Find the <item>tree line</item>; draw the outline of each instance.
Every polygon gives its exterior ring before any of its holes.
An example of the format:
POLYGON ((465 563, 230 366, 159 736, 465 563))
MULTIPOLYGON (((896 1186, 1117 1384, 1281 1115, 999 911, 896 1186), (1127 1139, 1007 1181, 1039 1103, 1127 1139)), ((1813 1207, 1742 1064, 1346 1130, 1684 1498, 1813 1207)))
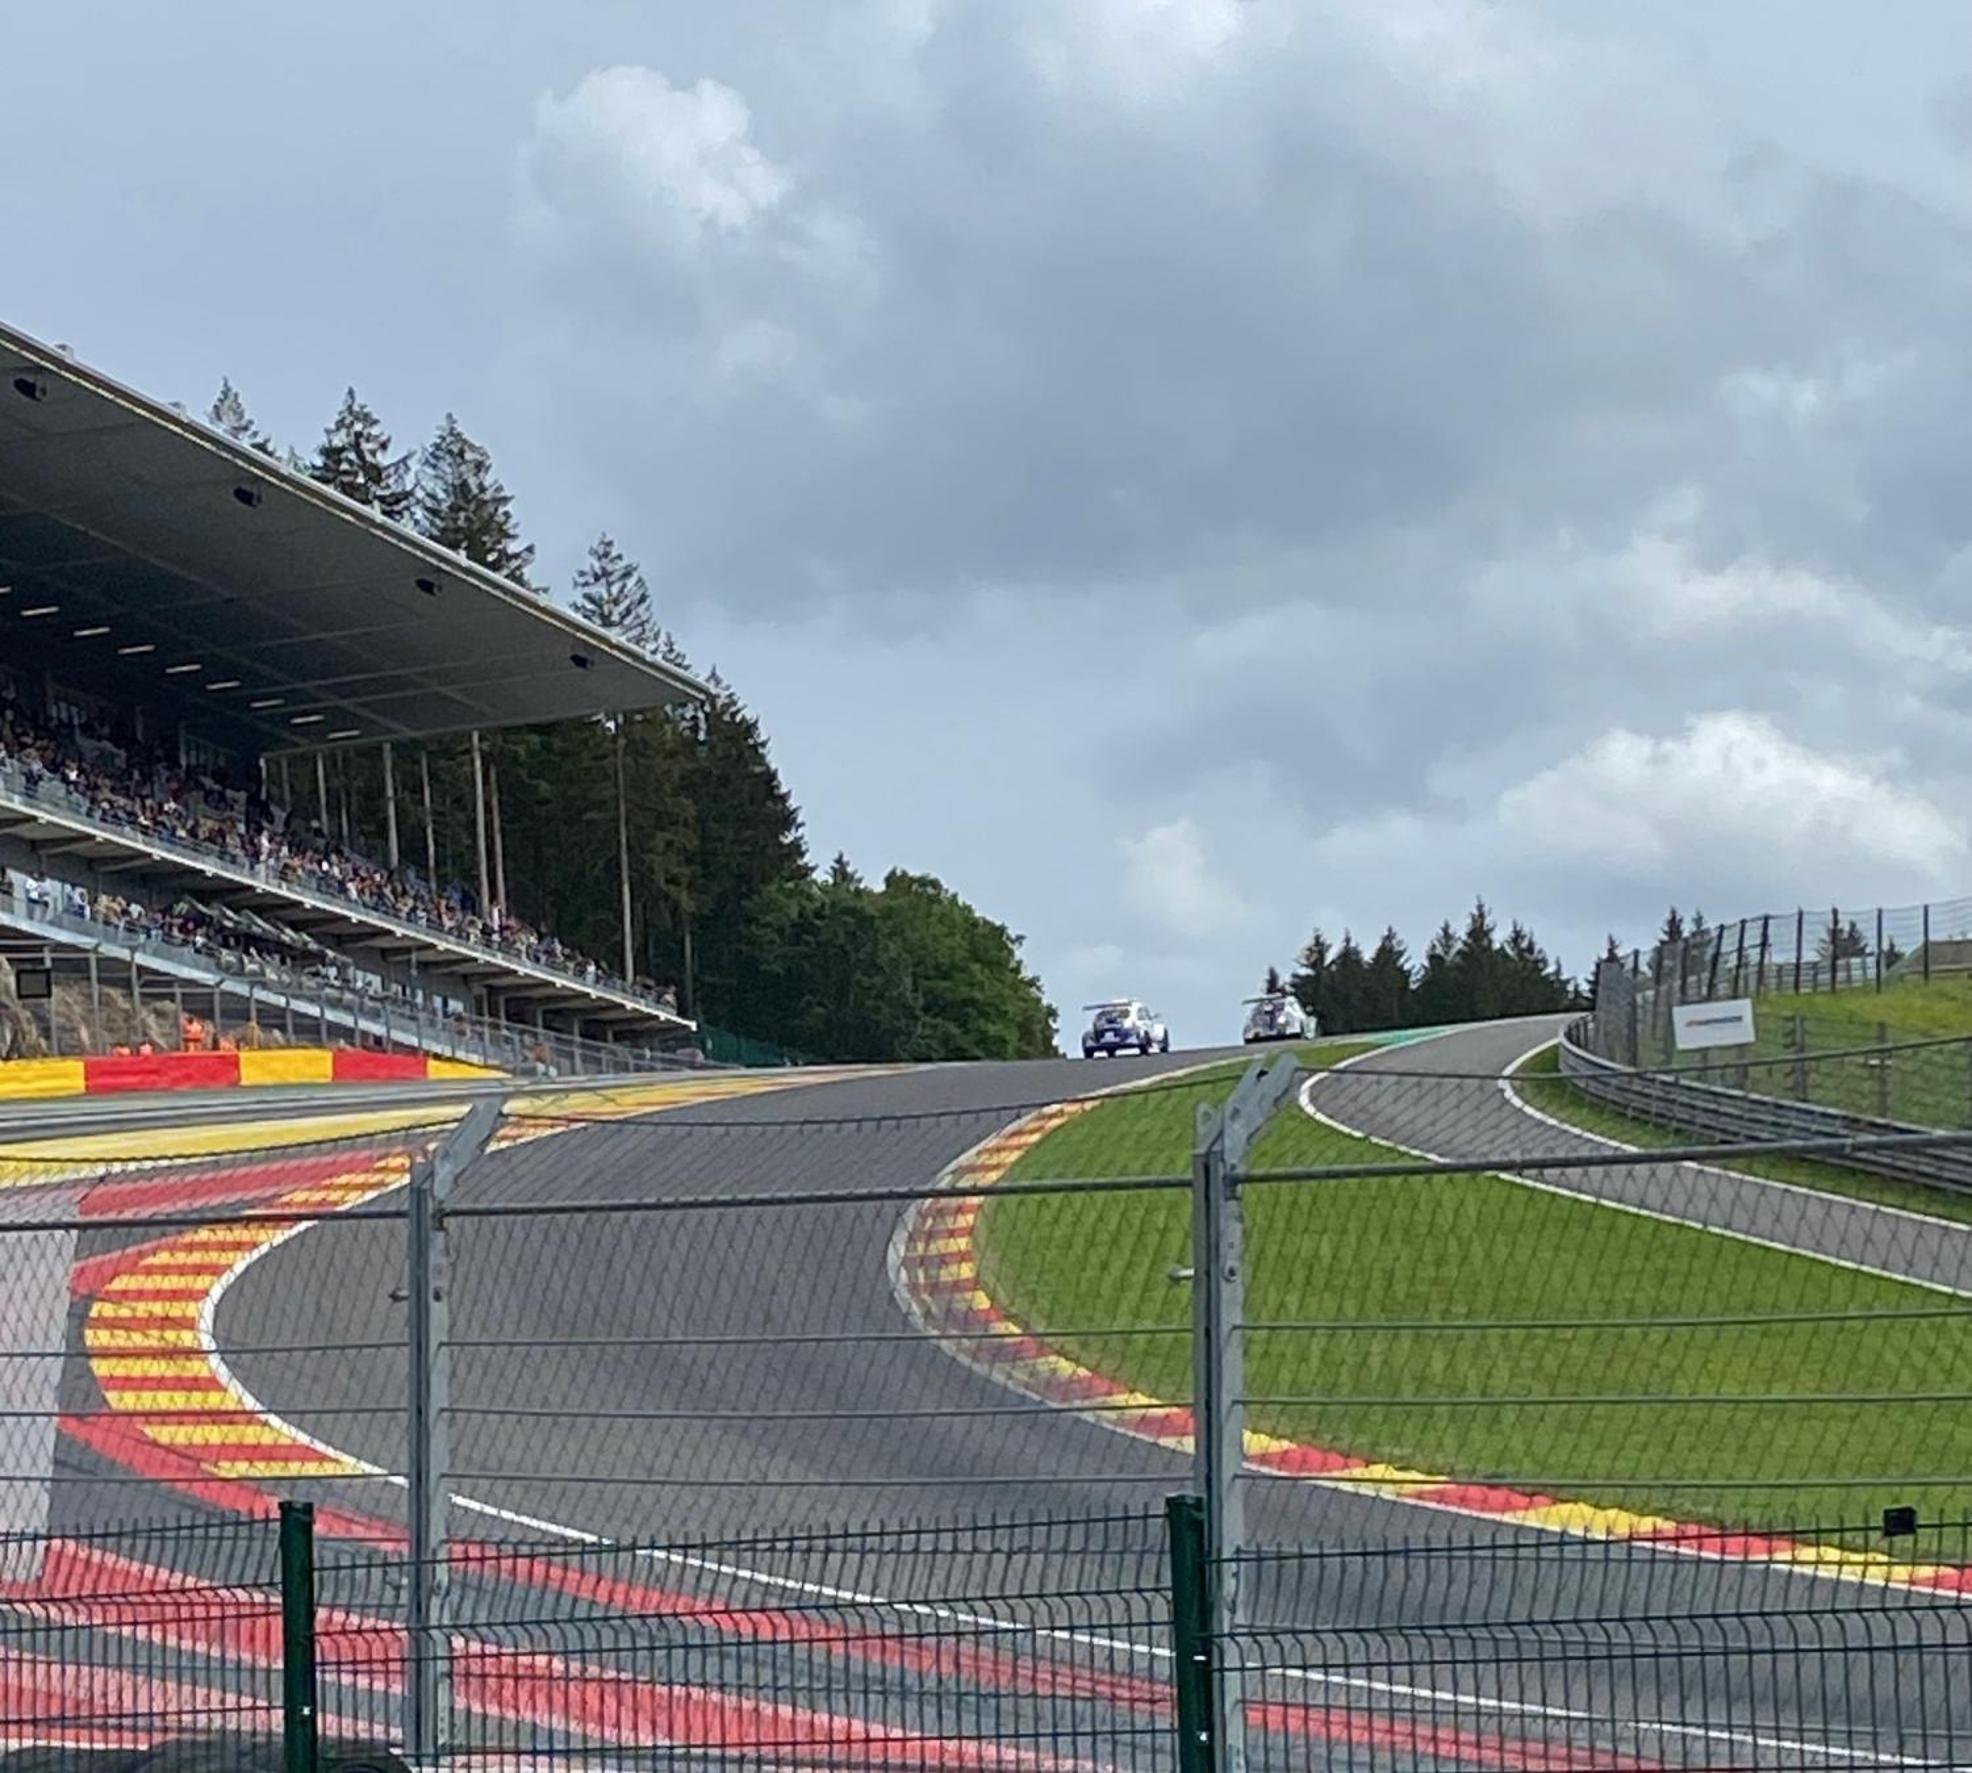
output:
MULTIPOLYGON (((1055 1051, 1056 1015, 1021 956, 1021 938, 931 877, 894 870, 872 888, 841 855, 821 874, 811 866, 800 812, 776 770, 761 722, 714 668, 704 701, 481 738, 494 823, 493 897, 582 953, 651 982, 676 986, 687 1014, 807 1058, 839 1060, 1023 1058, 1055 1051), (619 870, 618 785, 622 784, 633 909, 626 969, 619 870)), ((312 454, 283 451, 253 421, 239 392, 226 380, 208 415, 216 428, 530 591, 548 597, 490 454, 449 412, 422 451, 398 453, 377 414, 350 388, 312 454)), ((686 672, 693 666, 678 638, 660 623, 646 577, 609 534, 600 534, 567 589, 574 611, 617 638, 686 672)), ((478 867, 470 739, 432 740, 417 767, 430 777, 438 878, 472 884, 478 867)), ((381 856, 387 819, 381 754, 337 753, 333 797, 355 843, 381 856)), ((422 778, 412 787, 401 759, 395 783, 406 859, 422 867, 422 778)))
POLYGON ((1459 931, 1447 919, 1431 938, 1421 962, 1414 963, 1397 929, 1388 926, 1368 953, 1348 930, 1336 945, 1317 927, 1299 955, 1297 966, 1284 981, 1276 968, 1268 968, 1263 990, 1290 992, 1326 1034, 1434 1026, 1586 1007, 1582 991, 1523 923, 1513 921, 1503 939, 1491 909, 1479 898, 1459 931))

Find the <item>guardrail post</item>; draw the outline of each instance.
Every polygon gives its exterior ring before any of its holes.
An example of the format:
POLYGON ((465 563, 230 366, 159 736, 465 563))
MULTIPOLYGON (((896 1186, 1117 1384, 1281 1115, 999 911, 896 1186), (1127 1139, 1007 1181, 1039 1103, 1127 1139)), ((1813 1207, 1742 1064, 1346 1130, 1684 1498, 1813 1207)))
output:
POLYGON ((283 1500, 279 1506, 278 1544, 282 1622, 283 1773, 318 1773, 318 1680, 315 1627, 314 1510, 312 1503, 283 1500))
POLYGON ((1170 1595, 1172 1615, 1173 1682, 1177 1728, 1177 1762, 1180 1773, 1214 1773, 1217 1745, 1213 1732, 1213 1670, 1206 1560, 1206 1512, 1202 1497, 1176 1494, 1167 1499, 1166 1512, 1170 1568, 1170 1595))
POLYGON ((420 1765, 436 1766, 443 1755, 450 1714, 448 1625, 449 1573, 447 1569, 450 1375, 450 1250, 446 1209, 458 1179, 489 1143, 505 1104, 501 1097, 479 1100, 412 1173, 408 1232, 409 1378, 410 1415, 408 1461, 410 1571, 407 1604, 409 1739, 413 1757, 420 1765))

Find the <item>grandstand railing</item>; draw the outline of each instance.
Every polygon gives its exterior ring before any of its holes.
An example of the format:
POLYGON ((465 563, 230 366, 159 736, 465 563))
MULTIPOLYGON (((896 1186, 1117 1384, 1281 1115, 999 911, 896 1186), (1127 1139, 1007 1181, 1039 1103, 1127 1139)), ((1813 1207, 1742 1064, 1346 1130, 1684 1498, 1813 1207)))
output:
POLYGON ((68 826, 81 834, 100 836, 161 859, 183 862, 219 880, 265 891, 468 958, 492 961, 508 971, 668 1021, 682 1028, 691 1026, 672 1005, 603 974, 592 978, 585 970, 561 968, 495 944, 475 942, 456 932, 402 918, 345 895, 337 895, 290 879, 278 871, 204 844, 105 819, 58 780, 44 775, 34 785, 8 761, 0 758, 0 803, 26 814, 68 826))
MULTIPOLYGON (((44 1038, 51 1053, 105 1051, 104 1002, 129 997, 140 1021, 144 1007, 167 1000, 178 1018, 188 1009, 211 1021, 214 1037, 256 1029, 269 1040, 286 1044, 358 1044, 413 1051, 476 1063, 517 1075, 592 1076, 696 1068, 707 1062, 691 1054, 594 1040, 556 1030, 530 1029, 445 1004, 384 990, 350 989, 298 977, 285 979, 226 949, 197 947, 159 937, 147 938, 0 890, 0 931, 14 931, 75 992, 83 994, 89 1006, 78 1038, 70 1040, 52 1015, 44 1038)), ((18 945, 7 958, 22 959, 18 945)))

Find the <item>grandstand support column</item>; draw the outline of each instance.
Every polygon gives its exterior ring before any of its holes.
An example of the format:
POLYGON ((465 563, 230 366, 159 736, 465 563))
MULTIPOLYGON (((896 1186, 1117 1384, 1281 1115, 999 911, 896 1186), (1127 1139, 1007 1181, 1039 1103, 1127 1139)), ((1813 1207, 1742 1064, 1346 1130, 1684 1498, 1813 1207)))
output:
POLYGON ((400 866, 400 839, 398 821, 393 744, 386 740, 381 747, 382 782, 386 820, 386 849, 388 866, 394 873, 400 866))
POLYGON ((504 924, 507 902, 507 885, 505 868, 503 823, 497 762, 497 757, 489 757, 487 764, 488 795, 492 853, 493 902, 499 909, 501 920, 504 924))
POLYGON ((100 1045, 103 1041, 102 1015, 103 1005, 98 951, 92 948, 88 953, 87 962, 93 1039, 100 1045))
POLYGON ((624 716, 618 715, 615 724, 615 778, 623 952, 623 976, 626 981, 635 979, 632 895, 628 846, 624 716))
POLYGON ((436 858, 435 833, 428 747, 420 747, 420 773, 428 883, 435 887, 438 877, 436 858))
POLYGON ((331 834, 330 804, 328 791, 325 754, 318 750, 314 757, 314 764, 317 795, 317 811, 319 826, 325 839, 331 834))
POLYGON ((479 915, 485 917, 490 901, 490 888, 484 770, 481 734, 474 728, 470 736, 470 755, 472 771, 479 915))

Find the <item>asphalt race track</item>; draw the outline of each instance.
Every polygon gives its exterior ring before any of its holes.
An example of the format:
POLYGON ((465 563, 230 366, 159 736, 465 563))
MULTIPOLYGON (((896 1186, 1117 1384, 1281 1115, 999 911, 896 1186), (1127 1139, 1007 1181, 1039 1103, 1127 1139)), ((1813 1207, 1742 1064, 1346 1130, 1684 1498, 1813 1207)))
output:
MULTIPOLYGON (((1199 1061, 1197 1054, 1162 1059, 947 1067, 834 1082, 574 1132, 493 1155, 467 1177, 462 1207, 749 1196, 757 1205, 456 1221, 454 1489, 475 1502, 470 1531, 537 1535, 544 1523, 610 1538, 657 1540, 1002 1516, 1151 1512, 1189 1479, 1185 1459, 1075 1415, 1035 1408, 912 1333, 889 1268, 902 1201, 812 1203, 804 1196, 916 1188, 1027 1107, 1199 1061)), ((1310 1484, 1255 1480, 1249 1502, 1255 1541, 1323 1552, 1319 1562, 1252 1582, 1249 1615, 1268 1628, 1247 1653, 1321 1671, 1299 1699, 1334 1704, 1336 1688, 1385 1695, 1437 1717, 1507 1716, 1522 1735, 1674 1765, 1853 1766, 1963 1759, 1967 1615, 1954 1595, 1905 1595, 1748 1564, 1586 1541, 1310 1484)), ((234 1354, 231 1365, 255 1396, 332 1445, 394 1473, 402 1469, 403 1356, 385 1345, 404 1336, 402 1229, 328 1222, 291 1240, 243 1273, 216 1319, 222 1350, 312 1347, 339 1352, 234 1354)), ((1655 1164, 1546 1180, 1897 1271, 1964 1284, 1964 1239, 1922 1238, 1866 1208, 1655 1164)), ((1536 1128, 1495 1088, 1470 1088, 1417 1124, 1422 1091, 1391 1089, 1378 1073, 1493 1074, 1552 1029, 1553 1023, 1479 1028, 1381 1054, 1315 1086, 1315 1106, 1342 1124, 1455 1159, 1526 1149, 1536 1128)), ((398 1492, 375 1480, 349 1485, 348 1506, 387 1515, 398 1492)), ((859 1572, 864 1588, 924 1579, 878 1562, 859 1572)), ((1544 1129, 1541 1148, 1566 1151, 1568 1135, 1544 1129)))

